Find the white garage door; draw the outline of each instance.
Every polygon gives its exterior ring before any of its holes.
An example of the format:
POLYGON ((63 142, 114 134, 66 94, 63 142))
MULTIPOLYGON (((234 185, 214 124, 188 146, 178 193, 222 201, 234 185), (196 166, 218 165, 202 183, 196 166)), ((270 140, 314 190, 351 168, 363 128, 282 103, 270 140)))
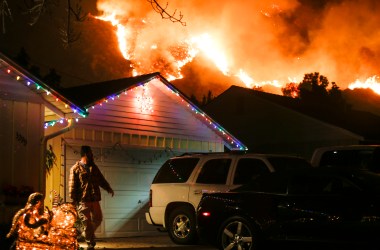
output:
MULTIPOLYGON (((128 236, 152 234, 157 232, 157 228, 146 223, 145 217, 145 213, 148 209, 149 193, 150 185, 155 175, 159 168, 165 160, 174 155, 170 151, 164 150, 155 150, 128 148, 118 145, 111 148, 92 147, 96 163, 107 180, 116 193, 113 198, 106 191, 102 190, 102 198, 101 205, 103 213, 103 221, 96 233, 97 237, 124 237, 128 236)), ((70 168, 80 159, 80 146, 75 146, 67 144, 65 147, 66 169, 66 201, 70 201, 68 194, 68 184, 70 168)))

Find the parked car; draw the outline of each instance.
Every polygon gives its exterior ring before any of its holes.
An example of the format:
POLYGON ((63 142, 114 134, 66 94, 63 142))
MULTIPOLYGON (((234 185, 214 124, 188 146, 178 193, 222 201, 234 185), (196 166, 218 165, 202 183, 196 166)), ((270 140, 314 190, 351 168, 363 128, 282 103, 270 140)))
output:
POLYGON ((312 166, 316 167, 325 166, 329 166, 351 168, 363 169, 371 171, 376 173, 380 173, 380 145, 341 145, 339 146, 330 146, 322 147, 315 149, 311 159, 312 166))
POLYGON ((167 230, 173 242, 180 244, 191 244, 197 241, 195 211, 203 193, 224 192, 248 182, 254 178, 262 174, 289 169, 302 168, 311 168, 310 162, 300 157, 283 155, 256 154, 240 152, 233 152, 231 153, 195 153, 174 157, 165 162, 156 175, 151 185, 150 192, 150 205, 149 210, 146 214, 146 219, 149 224, 155 225, 161 229, 167 230))
POLYGON ((303 241, 320 242, 333 242, 337 244, 345 242, 373 244, 379 249, 380 243, 380 176, 371 172, 352 169, 334 168, 325 168, 321 167, 287 172, 276 172, 260 176, 254 181, 230 192, 208 194, 204 194, 197 209, 197 229, 200 240, 205 243, 210 243, 222 249, 245 249, 252 250, 262 247, 271 240, 303 241))

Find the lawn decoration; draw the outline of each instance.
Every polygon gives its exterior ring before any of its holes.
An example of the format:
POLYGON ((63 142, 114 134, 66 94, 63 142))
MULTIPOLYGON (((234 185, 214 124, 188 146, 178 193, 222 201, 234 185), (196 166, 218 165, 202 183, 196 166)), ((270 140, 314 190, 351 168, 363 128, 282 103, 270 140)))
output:
POLYGON ((74 250, 79 248, 79 245, 77 241, 77 231, 74 225, 77 220, 77 213, 74 205, 69 203, 65 203, 58 205, 56 198, 51 211, 44 207, 44 196, 40 193, 32 193, 29 197, 25 207, 17 212, 13 219, 11 229, 7 236, 9 238, 15 238, 14 246, 16 250, 27 250, 31 249, 38 250, 56 250, 67 249, 74 250))

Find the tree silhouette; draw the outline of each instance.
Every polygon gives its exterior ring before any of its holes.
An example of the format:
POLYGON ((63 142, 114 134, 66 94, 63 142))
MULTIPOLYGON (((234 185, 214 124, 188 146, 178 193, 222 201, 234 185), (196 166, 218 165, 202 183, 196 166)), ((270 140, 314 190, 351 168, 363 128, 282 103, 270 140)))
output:
POLYGON ((200 105, 204 106, 208 104, 214 97, 211 90, 209 90, 206 97, 206 95, 203 95, 202 102, 202 104, 200 105))
POLYGON ((299 92, 299 96, 301 100, 314 102, 315 101, 321 101, 327 99, 328 95, 327 86, 328 88, 329 83, 328 78, 324 76, 319 74, 319 72, 314 72, 316 73, 311 73, 305 74, 303 81, 299 84, 298 88, 299 92))
POLYGON ((47 83, 52 87, 56 89, 59 88, 60 88, 61 80, 61 76, 57 74, 55 69, 51 68, 53 69, 50 69, 49 73, 42 78, 43 81, 47 83))
POLYGON ((26 51, 24 47, 22 47, 19 52, 14 59, 19 65, 26 69, 28 69, 30 65, 30 58, 26 51))
POLYGON ((54 68, 51 68, 48 73, 44 76, 43 77, 41 73, 39 67, 30 63, 31 59, 30 57, 24 48, 21 48, 17 55, 14 58, 15 62, 16 62, 35 76, 51 86, 55 88, 60 88, 61 81, 61 77, 56 71, 54 68))
POLYGON ((329 82, 328 78, 322 75, 318 72, 311 73, 305 74, 303 80, 299 84, 293 83, 287 83, 284 88, 281 89, 284 96, 287 96, 300 99, 304 103, 310 105, 328 106, 332 106, 340 108, 348 108, 347 104, 338 85, 334 82, 331 83, 331 87, 329 90, 329 82))
POLYGON ((299 96, 298 84, 291 82, 286 84, 285 87, 281 88, 281 90, 284 96, 286 96, 294 98, 300 97, 299 96))
POLYGON ((199 102, 194 94, 191 94, 190 99, 191 102, 196 105, 199 106, 199 102))

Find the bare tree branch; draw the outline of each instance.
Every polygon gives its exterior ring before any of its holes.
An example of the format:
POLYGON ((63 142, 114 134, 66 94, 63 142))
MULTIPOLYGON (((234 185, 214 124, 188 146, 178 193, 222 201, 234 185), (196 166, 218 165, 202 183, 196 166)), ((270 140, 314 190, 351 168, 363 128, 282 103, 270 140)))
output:
POLYGON ((178 22, 180 23, 184 26, 186 26, 186 22, 182 21, 183 17, 183 15, 180 11, 177 18, 176 16, 177 14, 177 10, 174 11, 172 15, 167 12, 168 4, 167 2, 166 5, 164 8, 155 0, 147 0, 151 5, 154 10, 161 15, 162 19, 168 19, 173 22, 178 22))
POLYGON ((74 16, 75 21, 82 22, 88 17, 88 13, 84 13, 82 7, 79 3, 76 3, 75 10, 71 5, 70 0, 69 1, 69 12, 71 12, 74 16))
MULTIPOLYGON (((79 22, 85 21, 89 14, 84 12, 80 3, 83 0, 75 0, 75 8, 72 2, 74 0, 67 0, 67 6, 66 11, 67 13, 65 23, 59 30, 60 31, 61 39, 65 47, 69 47, 73 43, 78 40, 79 40, 81 33, 76 31, 74 27, 74 23, 79 22)), ((30 19, 29 24, 32 25, 36 24, 44 12, 50 10, 50 5, 54 5, 58 6, 58 0, 24 0, 24 4, 26 7, 26 14, 28 14, 30 19)), ((151 5, 154 11, 155 11, 161 15, 162 19, 167 19, 173 22, 178 22, 184 26, 186 26, 186 22, 183 21, 183 15, 180 11, 178 14, 176 9, 172 14, 168 14, 168 2, 164 8, 155 0, 147 0, 151 5)), ((8 6, 7 0, 0 0, 0 21, 2 21, 2 29, 5 34, 5 17, 9 17, 13 22, 11 12, 8 6)))
POLYGON ((80 39, 81 33, 76 31, 73 26, 75 21, 76 22, 81 22, 85 21, 88 16, 88 13, 84 13, 82 7, 79 3, 76 3, 75 9, 72 5, 71 0, 67 0, 67 16, 66 23, 65 27, 60 30, 61 35, 61 39, 65 47, 68 47, 75 42, 80 39))
POLYGON ((28 24, 32 26, 36 24, 42 15, 46 12, 51 11, 52 7, 50 6, 58 6, 58 0, 39 0, 27 1, 25 0, 24 3, 26 7, 26 10, 24 14, 27 14, 30 19, 28 24))
POLYGON ((5 33, 5 17, 7 16, 9 17, 11 21, 13 21, 11 12, 8 6, 8 4, 6 0, 3 0, 1 4, 0 5, 0 12, 2 24, 2 30, 4 35, 5 33))

